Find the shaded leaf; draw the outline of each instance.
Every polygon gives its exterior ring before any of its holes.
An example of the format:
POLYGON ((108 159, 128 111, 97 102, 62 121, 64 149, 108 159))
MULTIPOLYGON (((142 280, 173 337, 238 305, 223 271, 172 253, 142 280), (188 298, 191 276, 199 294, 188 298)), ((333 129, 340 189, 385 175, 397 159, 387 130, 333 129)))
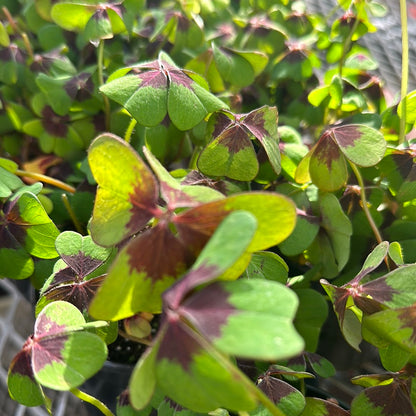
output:
POLYGON ((382 385, 371 387, 366 389, 353 399, 351 406, 351 414, 356 415, 365 414, 369 416, 389 415, 402 416, 400 415, 413 416, 415 413, 410 398, 409 388, 404 380, 400 380, 386 385, 382 385))
POLYGON ((322 216, 321 225, 326 231, 331 242, 331 246, 334 253, 338 268, 339 271, 343 269, 349 259, 350 251, 350 238, 352 234, 352 228, 350 220, 343 211, 337 198, 334 194, 328 193, 321 193, 320 195, 319 202, 322 216))
POLYGON ((253 254, 252 258, 245 272, 245 276, 250 279, 253 278, 259 278, 277 281, 283 284, 287 283, 288 273, 288 267, 284 260, 274 252, 264 251, 260 251, 253 254))
MULTIPOLYGON (((259 378, 258 386, 266 395, 284 414, 296 416, 301 413, 305 405, 305 398, 301 392, 286 382, 280 379, 266 373, 265 375, 259 378)), ((265 409, 261 404, 255 411, 249 414, 259 416, 264 415, 270 415, 269 411, 265 409)))
POLYGON ((325 400, 318 398, 310 397, 306 397, 306 405, 301 415, 304 416, 348 416, 350 413, 331 401, 325 400))

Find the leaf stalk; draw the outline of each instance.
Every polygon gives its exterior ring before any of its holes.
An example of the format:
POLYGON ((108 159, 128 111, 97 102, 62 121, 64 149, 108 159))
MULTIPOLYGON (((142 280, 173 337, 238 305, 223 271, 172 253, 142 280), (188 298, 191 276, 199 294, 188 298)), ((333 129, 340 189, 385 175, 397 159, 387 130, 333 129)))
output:
POLYGON ((104 415, 109 416, 115 416, 111 410, 102 402, 96 398, 92 396, 87 393, 80 390, 76 388, 74 388, 70 390, 72 394, 73 394, 78 398, 83 401, 87 402, 94 406, 104 414, 104 415))

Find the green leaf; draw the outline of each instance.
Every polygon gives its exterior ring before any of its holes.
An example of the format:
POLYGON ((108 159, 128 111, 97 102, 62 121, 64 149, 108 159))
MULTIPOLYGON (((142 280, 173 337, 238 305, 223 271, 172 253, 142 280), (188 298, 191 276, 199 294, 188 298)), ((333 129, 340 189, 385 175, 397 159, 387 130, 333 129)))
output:
POLYGON ((321 294, 312 289, 306 288, 304 289, 297 289, 295 292, 299 299, 299 306, 294 323, 297 330, 303 338, 305 342, 305 350, 311 352, 316 351, 322 326, 326 320, 328 315, 328 308, 327 303, 321 294))
MULTIPOLYGON (((36 380, 42 385, 57 390, 69 390, 80 385, 100 369, 107 357, 107 349, 105 343, 96 335, 82 329, 87 326, 81 312, 74 306, 66 302, 59 301, 47 305, 38 316, 35 325, 35 336, 37 348, 33 348, 32 365, 36 380)), ((106 325, 105 322, 97 322, 92 325, 106 325)))
POLYGON ((212 226, 212 212, 218 218, 224 217, 230 212, 236 210, 244 210, 252 213, 257 219, 258 227, 255 235, 247 251, 252 252, 266 249, 283 241, 292 231, 295 225, 296 219, 296 213, 294 203, 284 196, 276 193, 262 192, 252 192, 245 194, 236 194, 224 199, 212 202, 190 209, 179 216, 175 217, 175 223, 184 241, 191 246, 195 241, 194 234, 188 235, 190 231, 206 234, 212 226))
MULTIPOLYGON (((330 192, 334 191, 342 187, 346 184, 348 177, 348 173, 345 159, 338 146, 330 136, 329 134, 324 133, 311 151, 309 165, 309 173, 312 181, 320 190, 330 192)), ((296 173, 296 181, 300 180, 298 171, 296 173)), ((309 157, 309 153, 305 158, 309 157)))
POLYGON ((201 153, 198 159, 198 166, 201 172, 209 176, 216 177, 225 177, 242 181, 249 181, 255 178, 258 172, 259 167, 255 151, 250 139, 236 132, 230 137, 231 131, 226 131, 222 135, 217 137, 207 145, 201 153))
POLYGON ((245 272, 245 276, 250 279, 255 278, 260 278, 269 280, 273 280, 284 284, 287 282, 288 274, 288 267, 284 260, 279 256, 275 253, 267 251, 260 251, 253 254, 251 261, 245 272))
POLYGON ((368 316, 363 316, 363 338, 377 346, 384 347, 390 343, 411 354, 416 354, 416 334, 415 317, 416 309, 413 305, 408 307, 391 310, 388 309, 368 316))
POLYGON ((319 398, 311 397, 306 397, 306 405, 301 415, 302 416, 348 416, 350 413, 331 401, 325 400, 319 398))
POLYGON ((158 59, 149 63, 141 64, 120 70, 111 76, 106 84, 100 87, 100 91, 126 108, 139 123, 145 126, 157 126, 168 114, 173 124, 180 130, 187 130, 193 128, 209 113, 210 113, 228 106, 208 91, 205 86, 201 86, 198 82, 204 82, 202 77, 177 67, 165 52, 161 52, 158 59), (135 71, 135 76, 127 73, 131 71, 135 71))
POLYGON ((55 240, 59 233, 59 231, 47 214, 37 197, 31 193, 25 192, 19 196, 16 201, 16 205, 18 216, 16 223, 17 228, 23 230, 22 237, 19 241, 30 254, 37 257, 48 259, 57 257, 57 253, 55 247, 55 240))
POLYGON ((4 167, 0 166, 0 198, 6 198, 12 195, 13 191, 24 185, 20 178, 8 170, 4 167))
POLYGON ((370 273, 378 267, 382 262, 385 258, 389 250, 389 244, 387 241, 383 241, 375 247, 367 257, 360 271, 357 275, 354 280, 361 280, 365 276, 370 273))
POLYGON ((96 138, 89 148, 88 159, 92 172, 99 186, 97 192, 92 219, 90 225, 91 234, 95 242, 104 246, 109 246, 119 242, 142 229, 153 216, 158 196, 158 186, 152 173, 135 151, 125 142, 117 136, 107 133, 96 138))
POLYGON ((330 377, 334 376, 336 372, 335 368, 331 362, 325 358, 317 354, 308 352, 307 351, 306 355, 311 366, 314 372, 321 377, 330 377))
POLYGON ((200 291, 184 302, 182 306, 184 314, 201 333, 212 342, 214 346, 224 353, 246 358, 266 360, 277 360, 295 356, 303 350, 304 344, 303 340, 294 329, 293 321, 298 304, 298 300, 294 292, 278 282, 257 279, 251 280, 244 279, 230 282, 223 282, 211 285, 200 291), (220 332, 216 327, 214 318, 210 316, 214 311, 227 319, 220 327, 220 332), (210 308, 210 302, 206 299, 212 299, 212 305, 210 308), (223 303, 217 299, 227 299, 223 303), (210 323, 205 321, 211 317, 210 323), (248 333, 246 328, 251 327, 248 333))
POLYGON ((359 166, 366 167, 376 165, 384 156, 386 149, 386 142, 382 133, 375 129, 365 125, 351 124, 332 128, 324 134, 329 134, 338 145, 343 154, 352 162, 359 166))
POLYGON ((256 405, 256 394, 254 385, 232 364, 226 356, 221 354, 196 332, 185 325, 172 329, 174 333, 166 331, 164 342, 180 335, 183 345, 175 345, 169 342, 168 348, 169 352, 164 349, 159 349, 156 368, 156 373, 158 385, 165 394, 182 406, 194 411, 207 413, 221 407, 236 411, 244 410, 248 411, 254 409, 256 405), (183 354, 188 354, 191 358, 189 363, 179 356, 171 355, 175 350, 183 354))
POLYGON ((354 398, 351 404, 351 415, 358 415, 365 414, 368 416, 378 416, 382 415, 391 416, 401 416, 414 415, 414 410, 410 398, 404 385, 405 381, 393 382, 389 384, 376 386, 366 389, 354 398))
POLYGON ((144 148, 143 151, 151 167, 157 176, 158 177, 162 196, 168 203, 173 205, 178 208, 184 206, 189 207, 198 205, 202 203, 224 198, 224 195, 212 188, 206 186, 194 185, 183 185, 168 172, 165 168, 147 148, 144 148))
MULTIPOLYGON (((115 320, 130 316, 139 311, 161 312, 161 293, 172 284, 185 268, 178 262, 178 258, 181 254, 181 246, 178 242, 168 245, 169 239, 174 239, 173 235, 167 230, 160 229, 150 240, 138 237, 135 241, 144 241, 144 247, 136 251, 133 246, 133 253, 141 253, 134 255, 134 260, 142 269, 132 270, 129 249, 130 245, 121 251, 110 270, 107 277, 91 305, 90 312, 93 316, 97 316, 110 320, 115 320), (147 268, 151 273, 146 274, 146 261, 151 264, 159 260, 154 256, 160 256, 159 262, 164 263, 170 266, 169 262, 173 263, 169 273, 160 275, 155 273, 151 266, 147 268), (152 246, 152 241, 158 239, 158 234, 162 235, 160 239, 166 243, 166 251, 161 244, 157 243, 158 251, 150 256, 146 250, 147 245, 152 246), (169 258, 164 254, 169 248, 169 258), (175 256, 175 246, 178 252, 175 256)), ((211 271, 209 275, 204 274, 205 282, 217 277, 234 264, 244 252, 251 241, 256 228, 256 221, 253 215, 243 212, 233 212, 219 225, 191 269, 196 270, 200 267, 208 267, 211 271)))
POLYGON ((288 238, 281 243, 280 242, 279 248, 284 255, 289 256, 293 256, 297 255, 301 253, 309 247, 314 240, 318 233, 320 228, 316 218, 305 215, 298 213, 297 220, 295 228, 288 238))
POLYGON ((349 259, 350 253, 350 238, 352 234, 352 228, 350 220, 343 211, 341 206, 337 198, 334 194, 326 193, 321 193, 320 196, 319 201, 322 219, 321 224, 328 234, 335 257, 339 271, 343 269, 349 259))
POLYGON ((140 410, 146 407, 152 398, 156 385, 156 374, 155 370, 156 366, 156 358, 160 342, 156 342, 151 348, 148 348, 137 363, 134 369, 129 382, 130 401, 133 407, 140 410))
POLYGON ((407 94, 406 97, 401 100, 398 106, 397 111, 398 114, 400 118, 403 118, 403 102, 406 101, 406 114, 405 119, 406 123, 413 124, 416 122, 416 90, 414 90, 407 94))
POLYGON ((140 311, 154 312, 159 313, 161 309, 161 295, 187 268, 189 261, 189 254, 183 245, 164 224, 150 229, 138 235, 120 251, 113 262, 103 283, 100 287, 89 308, 89 313, 96 318, 108 320, 118 320, 131 316, 140 311))
POLYGON ((398 242, 394 241, 395 242, 390 243, 388 253, 390 258, 393 260, 396 265, 404 265, 403 253, 402 250, 401 246, 398 242))
POLYGON ((11 398, 26 406, 39 406, 47 403, 47 399, 45 396, 41 386, 37 382, 34 377, 33 371, 30 364, 32 354, 22 350, 14 357, 9 366, 7 382, 8 390, 11 398))

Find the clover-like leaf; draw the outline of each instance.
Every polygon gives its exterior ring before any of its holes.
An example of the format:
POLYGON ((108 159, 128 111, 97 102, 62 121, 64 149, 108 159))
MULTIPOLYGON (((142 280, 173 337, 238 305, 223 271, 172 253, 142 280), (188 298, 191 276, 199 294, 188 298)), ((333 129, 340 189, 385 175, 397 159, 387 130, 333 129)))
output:
POLYGON ((301 352, 304 346, 303 340, 297 333, 293 325, 293 319, 298 303, 296 295, 289 289, 277 282, 253 279, 255 280, 239 280, 231 282, 224 282, 212 284, 188 298, 181 305, 181 314, 222 352, 242 357, 266 360, 276 360, 290 357, 301 352), (250 326, 250 335, 245 329, 250 326))
POLYGON ((252 180, 257 174, 259 168, 257 158, 251 140, 257 139, 265 150, 272 167, 276 173, 280 173, 280 154, 278 146, 277 123, 277 108, 264 106, 247 114, 217 113, 210 117, 208 132, 212 132, 213 139, 201 153, 198 160, 198 166, 203 173, 212 176, 225 176, 239 180, 252 180))
POLYGON ((13 192, 24 185, 21 179, 8 170, 1 166, 0 167, 0 198, 6 198, 12 195, 13 192))
POLYGON ((123 106, 141 124, 145 126, 156 126, 168 115, 173 124, 180 130, 188 130, 195 126, 209 113, 228 107, 223 102, 210 93, 199 76, 188 71, 179 69, 168 56, 162 52, 157 60, 120 70, 109 78, 109 82, 101 87, 100 91, 123 106))
POLYGON ((386 342, 393 344, 413 355, 416 351, 416 307, 413 305, 407 307, 396 309, 387 309, 365 317, 363 319, 363 337, 374 345, 384 347, 386 342))
POLYGON ((359 166, 366 167, 375 165, 383 158, 386 148, 386 142, 382 134, 377 130, 369 126, 356 124, 350 124, 331 128, 331 129, 323 134, 330 134, 346 157, 352 162, 359 166))
POLYGON ((225 81, 232 85, 242 88, 252 84, 254 81, 256 76, 260 74, 268 63, 268 56, 262 52, 256 51, 238 51, 233 49, 222 47, 218 47, 213 43, 212 48, 213 56, 219 73, 223 79, 225 81))
MULTIPOLYGON (((135 239, 119 253, 118 259, 113 265, 104 283, 93 302, 90 309, 92 315, 114 320, 130 316, 139 311, 161 312, 161 295, 190 264, 191 257, 182 243, 164 226, 158 226, 147 231, 135 239)), ((219 226, 216 232, 205 247, 194 266, 198 269, 202 262, 201 268, 207 267, 210 272, 203 275, 205 279, 212 278, 212 273, 216 277, 233 265, 245 250, 251 241, 255 228, 252 216, 246 214, 224 219, 224 224, 219 226)))
MULTIPOLYGON (((16 392, 25 396, 33 391, 34 385, 31 374, 38 384, 57 390, 69 390, 80 385, 101 368, 107 356, 107 349, 104 341, 98 336, 84 329, 89 328, 97 328, 108 324, 102 321, 91 322, 87 324, 82 314, 76 307, 69 303, 61 301, 57 301, 46 306, 36 319, 34 333, 26 342, 22 349, 13 362, 9 374, 9 384, 12 391, 19 387, 15 385, 18 374, 30 379, 29 390, 25 392, 16 392), (22 352, 24 352, 26 359, 21 362, 22 352)), ((39 390, 35 390, 36 396, 39 400, 39 390)))
POLYGON ((351 404, 351 414, 362 414, 364 413, 369 416, 383 415, 390 416, 415 415, 415 413, 410 396, 410 388, 406 380, 400 380, 399 378, 395 378, 392 382, 384 385, 379 385, 367 388, 355 397, 351 404))
POLYGON ((115 34, 127 31, 123 21, 123 12, 122 1, 111 1, 96 4, 79 1, 71 2, 61 2, 54 5, 51 10, 51 17, 58 25, 67 30, 78 31, 82 31, 88 40, 95 43, 102 39, 111 39, 115 34))
POLYGON ((10 396, 15 400, 26 406, 39 406, 47 403, 47 399, 42 388, 36 380, 33 371, 31 364, 32 350, 23 348, 12 360, 9 367, 7 383, 10 396))
POLYGON ((344 157, 338 146, 330 135, 323 135, 305 158, 309 157, 309 170, 310 178, 315 185, 321 190, 329 192, 335 191, 346 184, 348 177, 347 165, 344 157))
POLYGON ((322 218, 321 223, 322 228, 326 231, 330 240, 332 249, 338 266, 338 270, 342 270, 348 261, 350 252, 350 240, 352 233, 352 228, 350 220, 344 212, 337 198, 331 193, 321 193, 319 200, 322 218))
POLYGON ((135 151, 123 140, 111 134, 104 134, 96 138, 89 148, 88 159, 92 172, 98 184, 96 199, 90 229, 94 241, 103 246, 108 246, 115 244, 140 231, 155 214, 159 192, 157 183, 152 173, 135 151))
POLYGON ((92 298, 105 276, 101 273, 94 273, 107 259, 111 253, 111 249, 98 246, 92 241, 91 236, 87 236, 83 237, 78 233, 71 231, 65 231, 57 237, 55 245, 61 259, 55 266, 54 272, 46 282, 41 291, 41 296, 36 306, 37 314, 48 303, 58 300, 63 300, 73 304, 82 311, 87 309, 92 298))
POLYGON ((47 214, 41 203, 33 193, 24 191, 16 192, 14 196, 4 203, 2 213, 0 210, 0 233, 1 237, 0 250, 0 275, 11 278, 20 279, 25 278, 31 275, 33 271, 33 262, 30 255, 42 258, 50 259, 58 256, 54 244, 59 231, 47 214))
POLYGON ((309 172, 312 182, 322 190, 330 192, 337 190, 346 184, 348 178, 348 174, 345 157, 356 165, 366 167, 375 165, 383 158, 386 148, 386 142, 382 134, 373 128, 365 125, 353 124, 338 126, 326 130, 321 136, 319 140, 307 156, 310 158, 309 165, 309 172))
POLYGON ((283 241, 293 230, 296 220, 296 213, 294 205, 289 199, 279 194, 264 192, 251 192, 246 194, 236 194, 224 199, 207 203, 191 209, 175 217, 174 222, 183 240, 189 247, 196 248, 201 247, 207 240, 215 228, 222 219, 232 211, 237 210, 245 210, 250 212, 256 217, 258 224, 258 228, 253 240, 248 248, 249 253, 266 249, 283 241))
POLYGON ((306 405, 302 413, 302 416, 348 416, 351 414, 346 410, 331 401, 313 397, 306 397, 306 405))
POLYGON ((250 263, 247 268, 245 272, 245 276, 250 279, 253 278, 259 278, 277 281, 283 284, 287 283, 288 273, 288 267, 284 260, 279 256, 275 253, 270 251, 258 251, 253 254, 250 263))
MULTIPOLYGON (((283 380, 277 377, 278 373, 269 374, 267 373, 259 378, 258 386, 275 405, 279 409, 286 415, 295 415, 293 416, 300 415, 305 405, 305 398, 301 392, 283 380)), ((266 410, 261 404, 255 411, 250 413, 253 416, 259 416, 265 414, 266 410)))
POLYGON ((223 407, 233 410, 253 410, 256 404, 256 395, 250 382, 231 362, 225 355, 221 354, 200 335, 181 320, 176 318, 172 315, 167 317, 167 328, 161 340, 161 344, 157 353, 156 374, 158 386, 169 397, 181 405, 193 411, 206 413, 219 407, 223 407))

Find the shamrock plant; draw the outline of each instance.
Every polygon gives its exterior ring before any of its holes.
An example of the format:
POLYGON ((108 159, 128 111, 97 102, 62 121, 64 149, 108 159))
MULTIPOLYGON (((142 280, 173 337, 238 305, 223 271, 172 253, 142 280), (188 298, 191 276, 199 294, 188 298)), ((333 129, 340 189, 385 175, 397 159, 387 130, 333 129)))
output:
MULTIPOLYGON (((376 72, 380 65, 360 40, 377 29, 371 19, 385 15, 387 9, 375 0, 338 0, 328 17, 312 11, 303 1, 265 0, 105 0, 0 0, 0 277, 18 280, 29 279, 36 293, 35 329, 9 365, 8 386, 11 397, 27 406, 44 406, 52 414, 55 408, 47 390, 69 391, 109 416, 239 413, 252 416, 415 415, 415 290, 416 262, 415 91, 407 91, 407 52, 403 35, 403 74, 400 95, 388 88, 376 72), (130 364, 130 377, 123 390, 99 399, 87 390, 90 377, 103 378, 105 369, 116 361, 130 364), (370 350, 372 375, 348 362, 341 358, 370 350), (345 397, 335 397, 334 385, 349 385, 345 397), (350 380, 340 369, 348 365, 350 380)), ((401 1, 402 19, 406 11, 401 1)))

